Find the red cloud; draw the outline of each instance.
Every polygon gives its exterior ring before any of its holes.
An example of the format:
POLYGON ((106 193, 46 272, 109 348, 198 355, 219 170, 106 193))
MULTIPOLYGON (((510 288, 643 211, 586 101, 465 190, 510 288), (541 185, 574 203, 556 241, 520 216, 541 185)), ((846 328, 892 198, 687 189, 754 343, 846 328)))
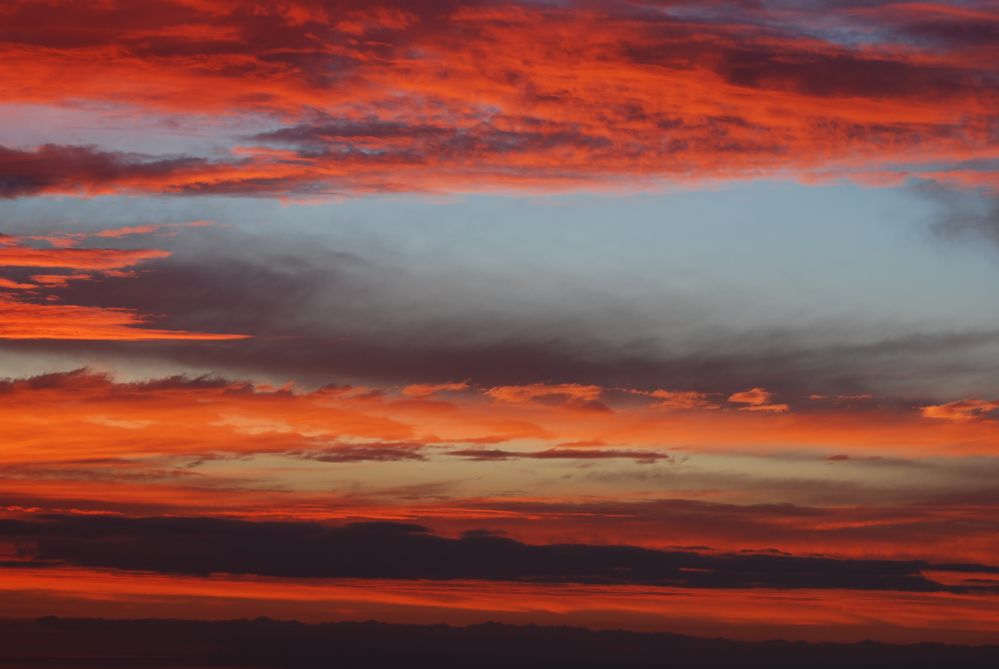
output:
POLYGON ((140 15, 126 2, 66 4, 40 18, 37 2, 9 2, 0 12, 5 66, 0 82, 8 102, 55 104, 78 99, 130 104, 148 114, 270 114, 274 126, 249 138, 232 138, 247 144, 230 157, 140 156, 83 147, 44 146, 36 150, 0 150, 3 194, 11 197, 41 192, 147 191, 197 193, 263 193, 471 189, 487 187, 565 188, 584 183, 631 186, 663 179, 744 178, 768 174, 863 175, 998 156, 995 126, 999 92, 993 73, 999 47, 989 36, 999 21, 986 5, 958 11, 934 4, 885 4, 865 9, 830 2, 823 16, 846 34, 864 34, 864 40, 823 39, 807 26, 815 14, 787 9, 766 13, 749 5, 717 5, 704 17, 625 1, 547 6, 530 3, 342 3, 335 12, 309 0, 256 4, 253 13, 228 0, 150 0, 140 15))

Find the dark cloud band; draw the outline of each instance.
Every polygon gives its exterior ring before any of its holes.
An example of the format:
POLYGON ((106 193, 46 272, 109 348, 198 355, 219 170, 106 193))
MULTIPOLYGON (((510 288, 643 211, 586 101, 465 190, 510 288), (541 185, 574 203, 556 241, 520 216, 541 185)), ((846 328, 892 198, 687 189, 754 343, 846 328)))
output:
MULTIPOLYGON (((251 522, 206 518, 139 518, 54 516, 35 521, 0 520, 0 536, 23 543, 24 551, 38 564, 54 563, 178 574, 232 573, 297 578, 344 578, 514 581, 531 582, 674 586, 697 588, 834 588, 928 592, 994 591, 993 586, 948 586, 931 580, 922 573, 935 566, 918 561, 841 559, 764 554, 709 554, 680 551, 662 551, 635 547, 570 544, 530 545, 485 531, 467 532, 460 538, 441 537, 418 525, 378 522, 331 527, 312 523, 286 522, 251 522)), ((946 569, 999 573, 999 568, 980 565, 948 565, 946 569)))

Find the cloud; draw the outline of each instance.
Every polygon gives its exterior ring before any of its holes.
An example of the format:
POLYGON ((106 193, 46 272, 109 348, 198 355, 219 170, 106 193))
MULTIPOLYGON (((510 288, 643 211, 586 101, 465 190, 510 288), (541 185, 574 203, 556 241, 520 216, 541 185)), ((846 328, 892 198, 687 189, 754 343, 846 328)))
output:
POLYGON ((635 404, 628 392, 610 402, 607 411, 581 411, 573 404, 496 403, 485 388, 471 388, 447 402, 412 398, 392 388, 328 386, 313 390, 279 387, 208 377, 168 377, 137 383, 117 382, 109 375, 83 370, 0 381, 2 431, 8 458, 30 458, 37 439, 52 443, 45 454, 51 458, 70 457, 81 438, 108 457, 220 453, 278 453, 302 451, 333 458, 364 454, 366 449, 393 448, 386 455, 397 455, 420 445, 482 446, 545 458, 627 457, 640 460, 659 459, 665 449, 681 447, 690 453, 812 452, 824 457, 831 453, 923 456, 992 455, 994 450, 988 428, 975 421, 940 421, 925 416, 916 408, 889 410, 852 409, 796 414, 794 421, 765 413, 713 408, 664 413, 655 403, 635 404), (531 440, 514 448, 497 446, 514 440, 531 440), (22 415, 30 406, 41 424, 22 415), (137 429, 121 430, 115 424, 135 425, 137 429), (607 444, 624 444, 622 448, 603 448, 607 444))
MULTIPOLYGON (((243 339, 247 335, 211 333, 189 330, 146 327, 153 318, 136 310, 114 306, 91 306, 59 303, 60 297, 55 291, 66 288, 72 282, 93 280, 100 276, 108 278, 127 278, 133 275, 120 271, 147 261, 170 257, 170 251, 155 249, 73 248, 58 245, 54 248, 37 248, 25 245, 30 238, 8 236, 0 247, 0 269, 40 268, 66 270, 64 274, 29 274, 29 282, 0 277, 0 290, 6 288, 22 292, 12 297, 0 291, 0 339, 15 340, 87 340, 120 341, 175 340, 228 340, 243 339)), ((53 239, 63 239, 57 233, 53 239)))
POLYGON ((150 0, 142 17, 119 1, 41 14, 37 2, 7 2, 0 14, 5 71, 0 81, 9 102, 58 106, 70 100, 123 105, 180 126, 193 116, 224 115, 265 128, 228 138, 228 154, 206 143, 198 155, 146 156, 71 145, 0 150, 0 195, 18 197, 41 193, 146 192, 220 194, 320 194, 525 188, 560 189, 589 185, 632 188, 656 182, 794 175, 810 178, 865 175, 887 169, 903 174, 955 162, 996 154, 995 109, 999 88, 993 76, 995 18, 983 2, 958 8, 921 4, 826 2, 818 9, 743 3, 640 3, 430 2, 340 3, 335 10, 310 0, 260 4, 252 13, 224 0, 150 0))
POLYGON ((449 391, 455 392, 469 389, 469 384, 466 382, 446 382, 448 383, 430 384, 411 384, 404 387, 402 391, 404 395, 412 397, 430 397, 438 393, 449 391))
POLYGON ((934 232, 944 238, 952 239, 970 235, 975 238, 984 238, 999 245, 999 181, 996 177, 994 166, 981 166, 968 164, 968 173, 931 175, 936 178, 921 181, 915 188, 915 192, 929 200, 937 209, 936 216, 932 223, 934 232))
POLYGON ((516 451, 496 449, 468 449, 447 451, 447 455, 465 458, 478 461, 491 461, 515 459, 565 459, 574 460, 631 459, 638 463, 647 464, 663 461, 672 461, 675 457, 668 454, 644 450, 565 448, 553 448, 541 451, 516 451))
POLYGON ((31 290, 37 287, 35 284, 31 283, 18 282, 13 280, 0 277, 0 289, 15 290, 31 290))
POLYGON ((264 384, 212 376, 169 376, 129 381, 89 370, 0 379, 0 515, 22 511, 182 515, 223 514, 244 518, 405 519, 452 534, 468 529, 496 528, 525 543, 587 542, 595 535, 607 542, 655 548, 698 545, 727 550, 777 548, 801 554, 820 552, 841 557, 883 556, 988 563, 997 550, 995 440, 991 421, 939 420, 924 415, 918 406, 873 407, 834 404, 819 411, 783 415, 740 411, 737 405, 664 411, 656 399, 620 389, 602 389, 609 411, 583 411, 563 403, 499 402, 475 383, 441 398, 411 397, 399 385, 299 387, 293 384, 264 384))
POLYGON ((990 401, 979 399, 966 399, 939 405, 924 406, 921 410, 923 417, 959 421, 996 418, 995 414, 999 409, 999 401, 990 401))
MULTIPOLYGON (((22 345, 15 350, 43 355, 67 350, 112 364, 164 364, 320 384, 336 379, 381 385, 417 386, 467 382, 476 386, 549 388, 531 401, 551 404, 570 400, 567 388, 561 397, 550 388, 575 385, 634 389, 660 401, 663 409, 725 405, 728 395, 761 386, 794 411, 826 411, 832 402, 803 401, 803 396, 878 395, 866 408, 945 402, 968 394, 989 392, 990 366, 999 347, 999 334, 989 329, 897 332, 865 321, 851 325, 850 336, 838 337, 820 322, 806 327, 749 327, 737 315, 721 316, 728 325, 708 327, 723 311, 707 311, 708 322, 656 316, 618 296, 548 284, 541 300, 492 276, 457 267, 418 266, 370 250, 351 252, 319 242, 304 244, 294 236, 262 237, 219 226, 163 241, 172 255, 120 270, 135 272, 131 277, 103 274, 87 281, 73 281, 50 292, 64 304, 156 315, 155 326, 168 331, 250 334, 253 339, 225 347, 175 344, 110 348, 101 344, 22 345)), ((0 268, 5 279, 27 286, 30 282, 29 268, 0 268)), ((683 300, 668 293, 663 297, 682 312, 683 300)), ((85 245, 128 245, 102 238, 85 245)), ((45 248, 45 252, 101 250, 45 248)), ((443 391, 434 399, 447 399, 453 391, 443 391)), ((136 237, 132 242, 145 248, 149 243, 136 237)))
POLYGON ((68 305, 28 303, 0 298, 0 339, 21 340, 92 340, 115 341, 182 340, 213 340, 217 341, 243 339, 246 335, 232 334, 221 334, 143 327, 148 324, 148 317, 125 309, 106 309, 68 305))
POLYGON ((728 398, 728 402, 746 404, 753 406, 761 406, 769 403, 773 394, 764 389, 757 387, 749 390, 734 393, 728 398))
POLYGON ((369 462, 418 461, 427 460, 421 451, 426 448, 425 444, 406 442, 370 442, 357 444, 340 444, 333 446, 326 446, 318 449, 300 453, 301 457, 313 461, 333 463, 369 462))
POLYGON ((658 389, 648 392, 637 392, 650 397, 657 398, 659 407, 670 409, 704 409, 719 408, 718 404, 711 398, 709 394, 695 391, 671 391, 663 389, 658 389))
MULTIPOLYGON (((382 522, 329 526, 309 523, 236 521, 207 518, 138 518, 62 516, 28 521, 6 520, 0 527, 1 536, 22 542, 33 559, 42 564, 56 562, 84 566, 183 574, 231 573, 301 578, 458 579, 559 583, 667 585, 696 588, 837 588, 932 592, 990 592, 990 586, 946 585, 929 580, 922 572, 934 567, 917 561, 857 560, 760 554, 708 554, 685 551, 660 551, 628 546, 568 544, 531 545, 486 533, 471 533, 455 539, 438 536, 418 525, 382 522)), ((959 565, 955 568, 999 574, 999 568, 986 565, 959 565)))
POLYGON ((781 413, 789 411, 789 406, 786 404, 775 404, 771 403, 772 393, 760 387, 756 387, 749 390, 737 392, 729 396, 728 401, 731 403, 747 405, 740 409, 748 411, 764 411, 768 412, 781 413))
POLYGON ((485 393, 489 396, 501 402, 516 404, 527 403, 534 403, 556 405, 587 411, 610 411, 600 400, 603 390, 600 386, 577 384, 550 384, 536 383, 534 384, 499 386, 487 389, 485 393))
MULTIPOLYGON (((829 344, 810 340, 814 332, 786 333, 798 338, 780 346, 742 339, 739 349, 690 341, 688 350, 629 346, 629 342, 605 338, 598 328, 554 327, 555 332, 538 332, 539 320, 520 311, 503 320, 457 311, 448 316, 421 315, 403 320, 391 308, 393 299, 401 297, 392 284, 383 292, 366 286, 335 265, 328 272, 306 268, 300 275, 283 267, 220 259, 214 267, 173 261, 126 281, 76 282, 60 291, 65 300, 79 305, 130 308, 137 312, 162 314, 160 323, 169 329, 246 333, 254 338, 225 348, 172 345, 114 350, 94 344, 72 346, 79 354, 102 355, 113 361, 160 360, 191 367, 296 379, 312 384, 339 378, 386 385, 437 384, 460 378, 484 387, 574 384, 636 389, 646 393, 665 385, 679 392, 703 393, 718 404, 731 394, 756 385, 773 389, 794 411, 833 411, 835 403, 806 400, 811 394, 840 395, 876 394, 879 398, 856 406, 875 411, 916 403, 943 402, 985 382, 999 338, 991 329, 876 337, 869 342, 829 344), (489 323, 473 337, 475 323, 489 323), (350 312, 355 319, 327 317, 350 312), (366 327, 388 321, 392 327, 366 327)), ((15 350, 42 355, 51 349, 39 344, 15 350)), ((682 409, 694 399, 675 398, 666 408, 682 409)), ((722 332, 718 335, 725 343, 739 338, 739 332, 722 332)), ((534 400, 555 403, 558 395, 534 400)))
POLYGON ((91 232, 76 232, 60 231, 16 237, 9 235, 3 245, 13 245, 18 242, 29 241, 43 241, 56 248, 62 249, 76 247, 84 241, 90 239, 120 239, 132 236, 157 235, 162 236, 175 236, 181 229, 190 228, 207 227, 213 224, 209 220, 196 220, 180 223, 145 224, 98 230, 91 232))
POLYGON ((110 152, 87 146, 44 145, 34 150, 22 150, 0 146, 0 197, 11 198, 50 193, 85 194, 91 195, 119 190, 180 190, 187 186, 196 187, 190 182, 200 182, 209 164, 201 158, 187 157, 152 158, 117 152, 110 152))
MULTIPOLYGON (((492 515, 490 527, 507 531, 510 536, 531 542, 586 542, 596 535, 609 542, 668 549, 688 547, 692 550, 763 551, 775 548, 798 554, 821 554, 842 557, 890 556, 951 562, 965 560, 993 561, 999 524, 982 516, 992 514, 999 500, 988 488, 988 478, 995 473, 990 466, 975 482, 964 478, 965 495, 958 490, 942 496, 938 490, 923 495, 907 489, 904 499, 871 501, 859 505, 857 490, 845 491, 842 483, 824 483, 840 489, 841 497, 824 503, 791 503, 793 487, 814 488, 822 482, 764 478, 756 483, 768 493, 764 500, 784 500, 779 503, 726 503, 720 500, 673 498, 630 500, 609 498, 586 500, 526 497, 466 501, 470 512, 465 519, 453 514, 458 503, 449 499, 450 519, 410 513, 407 518, 454 530, 482 527, 481 512, 486 508, 492 515)), ((708 486, 733 488, 750 484, 745 477, 710 477, 708 486)), ((662 487, 697 475, 689 470, 666 468, 675 476, 658 481, 662 487)), ((876 466, 879 477, 887 475, 884 461, 863 461, 855 466, 876 466)))
POLYGON ((33 267, 106 270, 130 267, 146 260, 170 257, 170 251, 151 249, 91 249, 69 248, 42 249, 20 246, 7 246, 0 249, 0 267, 33 267))

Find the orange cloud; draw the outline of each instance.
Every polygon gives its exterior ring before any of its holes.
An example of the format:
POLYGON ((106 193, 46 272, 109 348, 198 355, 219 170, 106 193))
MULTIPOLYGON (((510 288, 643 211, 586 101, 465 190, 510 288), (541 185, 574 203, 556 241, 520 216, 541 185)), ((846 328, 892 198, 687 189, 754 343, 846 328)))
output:
POLYGON ((89 307, 70 305, 25 303, 0 298, 0 339, 114 340, 119 341, 163 340, 223 340, 244 339, 247 335, 202 333, 141 327, 148 324, 149 318, 126 309, 89 307))
MULTIPOLYGON (((57 290, 72 281, 96 278, 95 274, 126 279, 130 276, 122 270, 148 260, 170 257, 170 251, 151 249, 92 249, 58 245, 54 248, 36 248, 20 245, 21 238, 10 237, 0 248, 0 268, 50 268, 70 270, 89 270, 90 274, 75 271, 67 274, 38 274, 30 276, 32 284, 0 277, 0 288, 30 291, 37 301, 29 301, 0 296, 0 339, 101 340, 128 341, 153 340, 229 340, 246 338, 239 334, 220 334, 161 329, 148 327, 152 318, 128 309, 58 304, 57 294, 35 294, 45 290, 57 290)), ((64 239, 57 233, 52 239, 64 239)))
POLYGON ((718 404, 711 400, 709 394, 692 391, 670 391, 662 389, 658 389, 650 392, 635 391, 639 393, 659 400, 658 406, 671 409, 705 409, 718 408, 718 404))
POLYGON ((757 387, 746 391, 736 392, 729 396, 728 401, 731 403, 748 405, 740 409, 747 411, 757 411, 781 413, 789 411, 789 406, 786 404, 771 404, 772 393, 762 388, 757 387))
POLYGON ((429 397, 440 392, 449 391, 461 391, 469 388, 468 382, 458 382, 456 383, 428 384, 413 384, 405 386, 402 391, 404 395, 412 397, 429 397))
POLYGON ((325 388, 306 393, 286 388, 271 389, 217 379, 172 378, 138 383, 117 383, 107 376, 80 371, 10 381, 0 384, 0 436, 3 440, 0 457, 9 462, 76 459, 82 447, 92 457, 145 457, 180 454, 322 452, 325 447, 347 444, 384 448, 390 443, 428 446, 525 442, 557 451, 571 445, 621 444, 632 454, 644 449, 655 454, 672 447, 689 452, 719 453, 812 452, 823 459, 831 453, 845 453, 949 457, 971 454, 996 455, 996 445, 988 429, 973 422, 928 420, 917 411, 833 411, 817 413, 777 414, 714 409, 663 412, 655 403, 609 402, 613 411, 580 411, 573 403, 494 402, 493 389, 471 389, 444 402, 367 389, 325 388), (34 449, 39 441, 50 444, 44 452, 34 449))
POLYGON ((29 290, 38 287, 33 284, 16 281, 0 277, 0 289, 19 290, 29 290))
POLYGON ((4 241, 4 245, 12 246, 26 240, 39 241, 44 241, 57 248, 71 248, 90 238, 103 239, 116 239, 139 235, 157 235, 164 236, 175 235, 179 229, 187 228, 206 227, 212 225, 212 221, 202 220, 197 220, 180 223, 168 223, 136 225, 100 230, 93 232, 69 232, 61 231, 38 235, 30 235, 18 237, 10 236, 4 241))
POLYGON ((990 401, 979 399, 966 399, 939 405, 924 406, 921 410, 923 416, 930 418, 958 421, 965 421, 988 418, 991 414, 999 409, 999 401, 990 401))
POLYGON ((611 411, 583 411, 567 402, 501 402, 474 386, 441 399, 408 396, 398 389, 327 387, 311 391, 211 378, 172 377, 127 383, 94 372, 78 371, 0 381, 0 508, 150 514, 230 515, 239 517, 392 520, 424 523, 456 532, 489 527, 534 542, 615 542, 658 547, 697 545, 732 550, 769 548, 860 557, 881 556, 989 563, 999 548, 999 526, 990 520, 996 512, 983 467, 998 453, 991 423, 928 419, 917 409, 833 409, 812 413, 745 412, 731 406, 664 411, 654 397, 638 401, 633 393, 602 393, 611 411), (978 466, 964 467, 964 456, 978 456, 978 466))
POLYGON ((101 230, 90 235, 97 238, 109 238, 113 239, 137 235, 153 235, 151 234, 170 235, 175 234, 178 229, 185 228, 190 228, 207 227, 212 225, 211 221, 203 220, 198 220, 181 223, 148 224, 101 230))
POLYGON ((734 393, 728 398, 728 402, 748 404, 754 406, 758 406, 768 404, 773 394, 759 387, 748 390, 734 393))
POLYGON ((527 385, 505 386, 492 387, 485 391, 487 395, 501 402, 517 404, 534 402, 538 401, 563 403, 568 406, 575 406, 581 408, 597 408, 603 391, 600 386, 576 384, 529 384, 527 385))
POLYGON ((90 249, 68 248, 39 249, 20 246, 0 248, 0 267, 34 267, 105 270, 132 266, 142 261, 167 257, 171 255, 169 251, 150 249, 90 249))
POLYGON ((38 284, 46 286, 64 286, 72 281, 92 279, 94 275, 78 273, 70 274, 32 275, 30 279, 38 284))

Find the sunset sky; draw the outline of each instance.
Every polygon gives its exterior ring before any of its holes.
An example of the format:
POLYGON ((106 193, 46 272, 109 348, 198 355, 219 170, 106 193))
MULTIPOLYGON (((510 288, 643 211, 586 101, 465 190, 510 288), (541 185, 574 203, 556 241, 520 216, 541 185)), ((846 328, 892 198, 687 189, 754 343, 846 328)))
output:
POLYGON ((999 3, 803 0, 6 0, 0 14, 0 617, 369 620, 463 625, 488 621, 671 632, 745 640, 998 642, 999 611, 999 3))

